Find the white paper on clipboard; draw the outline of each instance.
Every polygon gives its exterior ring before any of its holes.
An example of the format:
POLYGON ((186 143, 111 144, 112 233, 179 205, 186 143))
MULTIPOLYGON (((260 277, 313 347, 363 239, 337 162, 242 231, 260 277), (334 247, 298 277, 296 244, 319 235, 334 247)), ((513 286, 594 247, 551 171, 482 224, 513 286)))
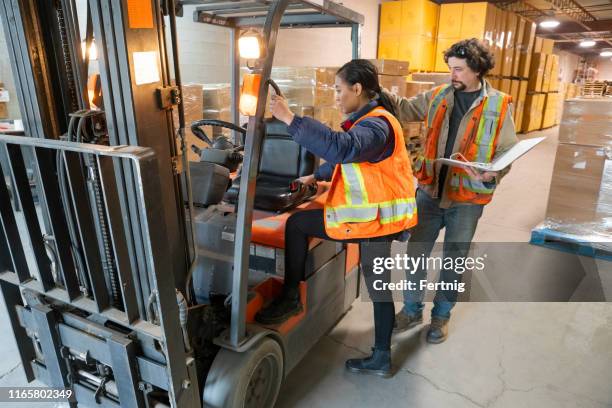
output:
POLYGON ((533 138, 520 141, 502 155, 498 157, 490 163, 482 163, 462 161, 450 158, 441 158, 435 160, 441 163, 457 167, 472 168, 483 171, 496 172, 500 171, 507 167, 534 147, 545 139, 545 137, 540 137, 538 138, 533 138))

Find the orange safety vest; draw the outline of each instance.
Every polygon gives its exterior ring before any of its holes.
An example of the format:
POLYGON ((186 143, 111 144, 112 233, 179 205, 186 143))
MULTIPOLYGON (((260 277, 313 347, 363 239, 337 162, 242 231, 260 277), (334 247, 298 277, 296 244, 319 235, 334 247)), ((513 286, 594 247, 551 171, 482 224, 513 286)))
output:
MULTIPOLYGON (((500 93, 497 95, 485 96, 480 103, 472 112, 461 140, 460 152, 469 162, 490 163, 495 154, 499 136, 511 99, 509 95, 500 93)), ((415 161, 415 175, 421 184, 432 184, 434 179, 434 162, 437 158, 438 142, 447 109, 446 95, 452 90, 451 85, 442 85, 434 89, 426 118, 427 134, 424 148, 415 161)), ((451 167, 449 171, 450 175, 450 188, 446 191, 450 200, 460 202, 468 202, 476 204, 486 204, 491 201, 495 187, 487 188, 483 182, 470 178, 466 171, 459 167, 451 167)))
POLYGON ((384 117, 391 126, 394 137, 394 149, 391 156, 379 162, 373 163, 369 162, 337 164, 334 170, 330 189, 324 209, 325 213, 325 231, 331 238, 340 240, 379 237, 401 232, 417 224, 417 209, 415 199, 415 190, 410 161, 405 147, 402 129, 398 120, 382 107, 376 107, 353 124, 353 126, 368 117, 384 117))

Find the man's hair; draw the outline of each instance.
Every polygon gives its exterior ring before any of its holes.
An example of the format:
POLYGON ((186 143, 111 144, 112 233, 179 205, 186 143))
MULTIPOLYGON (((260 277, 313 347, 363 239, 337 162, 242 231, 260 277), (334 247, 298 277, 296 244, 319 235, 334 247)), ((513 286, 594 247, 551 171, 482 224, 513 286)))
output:
POLYGON ((472 71, 477 72, 479 77, 482 78, 494 67, 495 63, 493 54, 489 51, 488 47, 479 40, 475 38, 470 38, 472 39, 463 40, 454 44, 444 52, 444 61, 448 63, 449 58, 453 57, 463 59, 465 59, 468 66, 472 71))

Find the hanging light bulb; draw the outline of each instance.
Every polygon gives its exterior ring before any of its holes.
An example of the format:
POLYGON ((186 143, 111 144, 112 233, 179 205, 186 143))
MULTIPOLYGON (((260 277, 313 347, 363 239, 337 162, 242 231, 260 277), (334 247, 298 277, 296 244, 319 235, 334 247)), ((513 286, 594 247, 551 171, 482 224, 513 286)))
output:
POLYGON ((583 41, 579 43, 580 47, 591 47, 595 45, 596 43, 595 41, 591 40, 583 40, 583 41))
POLYGON ((560 24, 560 22, 556 20, 552 19, 546 19, 548 20, 544 20, 539 23, 540 27, 547 28, 555 28, 559 26, 560 24))

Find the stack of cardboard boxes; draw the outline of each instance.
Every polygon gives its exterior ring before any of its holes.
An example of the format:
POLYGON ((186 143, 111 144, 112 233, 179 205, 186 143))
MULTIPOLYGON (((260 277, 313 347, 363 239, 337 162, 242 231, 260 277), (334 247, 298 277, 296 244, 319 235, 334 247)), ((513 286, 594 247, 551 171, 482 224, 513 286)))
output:
POLYGON ((559 57, 551 52, 555 41, 536 37, 533 49, 528 86, 527 98, 525 104, 530 109, 525 111, 522 122, 518 124, 520 131, 526 132, 551 127, 558 123, 558 117, 557 113, 559 106, 559 83, 558 79, 559 73, 559 57))
POLYGON ((612 156, 609 151, 612 146, 612 99, 606 98, 596 99, 572 99, 565 102, 559 133, 559 140, 553 173, 544 227, 568 234, 575 235, 586 241, 608 241, 612 230, 609 217, 612 212, 612 156))
POLYGON ((404 0, 387 2, 381 5, 379 31, 378 58, 409 61, 412 70, 421 71, 433 71, 434 58, 440 6, 433 2, 426 0, 404 0))

